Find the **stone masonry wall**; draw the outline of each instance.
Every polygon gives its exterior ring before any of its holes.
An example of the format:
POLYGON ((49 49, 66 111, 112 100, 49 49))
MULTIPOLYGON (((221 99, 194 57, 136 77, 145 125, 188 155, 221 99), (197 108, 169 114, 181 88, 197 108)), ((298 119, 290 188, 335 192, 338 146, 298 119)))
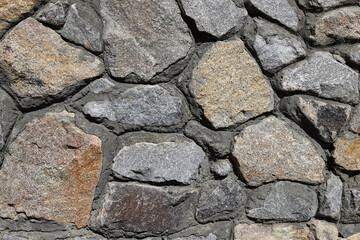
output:
POLYGON ((0 0, 0 240, 101 240, 105 239, 190 240, 360 240, 360 104, 359 87, 360 53, 360 0, 0 0))

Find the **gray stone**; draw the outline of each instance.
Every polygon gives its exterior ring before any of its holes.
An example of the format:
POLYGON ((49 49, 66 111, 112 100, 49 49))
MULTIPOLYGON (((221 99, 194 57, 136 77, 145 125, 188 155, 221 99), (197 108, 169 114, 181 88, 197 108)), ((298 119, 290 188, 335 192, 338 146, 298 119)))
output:
POLYGON ((68 0, 56 0, 50 2, 42 9, 39 12, 36 16, 36 19, 44 23, 57 27, 61 27, 65 22, 66 18, 66 14, 69 4, 68 0))
POLYGON ((232 170, 232 165, 228 159, 219 159, 214 162, 211 167, 211 171, 215 173, 217 175, 221 177, 226 177, 232 170))
POLYGON ((193 142, 187 141, 180 141, 176 142, 164 142, 156 144, 152 143, 142 142, 122 148, 114 159, 114 163, 112 169, 115 175, 119 177, 148 182, 168 182, 175 181, 184 184, 190 184, 192 181, 197 179, 200 163, 206 159, 206 156, 202 149, 193 142))
POLYGON ((231 221, 218 221, 214 222, 205 224, 198 224, 190 227, 184 230, 169 236, 168 238, 172 240, 177 238, 196 237, 200 239, 201 240, 212 240, 214 239, 223 240, 231 239, 233 224, 231 221), (211 239, 206 239, 209 238, 211 239))
POLYGON ((105 21, 104 25, 105 59, 109 66, 109 70, 112 76, 118 78, 124 78, 130 74, 134 74, 140 77, 142 82, 148 82, 157 74, 169 67, 173 63, 177 62, 186 56, 192 44, 192 40, 189 29, 181 17, 181 12, 175 0, 152 1, 150 0, 104 0, 99 2, 101 7, 100 14, 105 21))
POLYGON ((223 214, 229 212, 234 211, 237 206, 241 201, 242 197, 241 188, 237 183, 231 180, 225 180, 220 183, 212 192, 206 199, 204 203, 196 210, 195 216, 197 221, 202 222, 206 222, 210 220, 215 216, 223 214))
POLYGON ((265 70, 273 73, 287 65, 293 63, 306 55, 306 46, 304 42, 301 38, 294 35, 288 32, 275 24, 265 21, 261 19, 255 19, 256 24, 257 28, 257 33, 254 40, 253 47, 255 50, 263 68, 265 70))
POLYGON ((341 53, 341 55, 352 63, 360 66, 360 44, 345 44, 337 47, 335 49, 341 53))
POLYGON ((182 108, 182 102, 180 98, 176 96, 172 96, 167 90, 157 85, 138 85, 138 86, 128 89, 119 95, 119 97, 111 101, 108 100, 95 102, 86 103, 83 109, 84 113, 97 118, 106 118, 112 121, 116 121, 122 123, 143 126, 147 126, 151 125, 158 126, 170 126, 179 123, 182 117, 181 106, 182 108))
POLYGON ((342 200, 343 185, 341 179, 337 176, 331 173, 330 178, 327 180, 326 185, 326 190, 325 195, 323 200, 320 204, 318 214, 319 215, 323 217, 329 217, 335 219, 339 219, 340 215, 342 200))
POLYGON ((175 238, 174 240, 215 240, 218 238, 213 234, 209 234, 209 235, 205 237, 201 236, 203 237, 200 237, 193 235, 186 237, 175 238))
POLYGON ((1 124, 0 125, 0 150, 3 148, 4 144, 4 132, 3 132, 1 124))
POLYGON ((222 157, 227 155, 230 153, 233 134, 231 133, 223 131, 214 131, 207 128, 202 125, 196 121, 189 121, 185 128, 184 133, 186 136, 192 139, 201 146, 209 151, 218 157, 222 157))
POLYGON ((304 128, 308 128, 311 133, 315 133, 322 141, 329 143, 334 142, 340 132, 346 125, 350 117, 351 111, 351 106, 349 105, 336 102, 323 100, 305 95, 295 95, 290 97, 286 97, 281 100, 280 109, 288 116, 304 128))
POLYGON ((294 64, 280 71, 274 78, 274 84, 277 89, 288 92, 301 92, 308 93, 325 98, 348 103, 358 103, 359 99, 359 92, 358 88, 359 74, 349 67, 335 60, 332 55, 326 52, 322 52, 318 51, 309 56, 308 58, 300 62, 294 64))
POLYGON ((360 106, 356 106, 358 107, 355 107, 352 113, 352 114, 349 125, 350 125, 350 130, 356 133, 360 133, 360 106))
POLYGON ((97 52, 101 52, 103 50, 102 31, 102 22, 100 18, 97 14, 91 7, 86 4, 82 3, 77 3, 72 5, 71 5, 67 16, 65 24, 63 28, 60 33, 63 37, 82 46, 91 51, 97 52))
POLYGON ((360 2, 357 0, 298 0, 299 3, 302 7, 307 8, 318 8, 328 10, 326 9, 337 7, 348 4, 352 4, 360 2))
POLYGON ((261 186, 252 192, 248 200, 248 207, 247 216, 251 218, 263 220, 297 221, 306 221, 315 216, 318 206, 318 201, 316 192, 307 186, 298 183, 290 182, 278 182, 278 183, 261 186))
POLYGON ((28 240, 25 238, 19 237, 7 235, 4 235, 2 239, 5 240, 28 240))
POLYGON ((89 85, 90 90, 94 93, 96 94, 110 92, 115 85, 114 83, 106 78, 101 78, 96 80, 89 85))
POLYGON ((238 31, 243 25, 247 16, 247 11, 242 8, 238 8, 232 0, 180 0, 181 5, 186 16, 192 19, 195 23, 197 28, 200 32, 204 32, 208 33, 217 38, 223 38, 234 32, 238 31))
POLYGON ((358 211, 360 211, 360 191, 358 190, 351 189, 350 191, 351 191, 352 196, 354 204, 355 209, 353 210, 358 211))
POLYGON ((266 15, 270 18, 277 21, 283 25, 295 31, 297 31, 301 28, 304 15, 300 9, 297 6, 294 0, 275 0, 271 1, 265 0, 250 0, 250 4, 259 11, 266 15))
POLYGON ((67 238, 64 240, 104 240, 106 239, 102 237, 97 235, 98 236, 85 236, 77 237, 67 238))

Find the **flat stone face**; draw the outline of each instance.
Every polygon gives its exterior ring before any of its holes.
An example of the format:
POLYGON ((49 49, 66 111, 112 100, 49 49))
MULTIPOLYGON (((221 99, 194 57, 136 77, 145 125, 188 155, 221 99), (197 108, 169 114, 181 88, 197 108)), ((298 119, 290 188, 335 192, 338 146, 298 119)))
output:
POLYGON ((250 0, 250 4, 254 7, 259 11, 271 18, 279 22, 289 28, 295 31, 299 30, 302 21, 304 16, 302 12, 297 7, 296 3, 292 0, 276 0, 272 1, 264 0, 250 0))
POLYGON ((356 133, 360 133, 360 106, 357 106, 353 111, 350 121, 349 126, 350 124, 350 130, 351 130, 356 133))
POLYGON ((97 52, 101 52, 103 48, 102 33, 102 22, 100 18, 97 14, 91 7, 86 4, 82 3, 77 3, 70 6, 69 10, 67 15, 66 22, 60 33, 63 37, 75 43, 79 44, 83 46, 91 51, 97 52))
POLYGON ((2 185, 0 192, 0 217, 18 219, 17 212, 23 212, 30 218, 38 218, 62 222, 74 222, 79 228, 87 225, 90 213, 94 189, 98 181, 98 175, 102 161, 101 141, 97 136, 87 134, 74 125, 74 114, 64 111, 60 113, 48 113, 43 117, 34 119, 27 124, 25 129, 17 137, 8 149, 0 174, 0 178, 2 185))
POLYGON ((190 225, 190 222, 193 217, 193 202, 198 194, 194 191, 189 191, 177 196, 166 192, 162 188, 145 185, 132 184, 108 183, 107 192, 102 200, 102 204, 98 211, 94 212, 94 221, 102 227, 111 230, 115 229, 134 232, 148 232, 152 233, 171 232, 178 231, 190 225))
POLYGON ((318 183, 323 181, 323 170, 325 165, 324 161, 308 138, 292 130, 287 123, 272 116, 271 116, 255 124, 244 128, 240 134, 235 137, 234 149, 232 153, 237 163, 235 167, 239 171, 246 182, 257 185, 263 183, 281 179, 286 180, 291 180, 314 183, 318 183))
POLYGON ((342 239, 344 240, 356 240, 360 239, 360 233, 356 233, 358 234, 355 234, 347 238, 342 239))
POLYGON ((206 156, 202 149, 193 142, 187 142, 164 142, 156 144, 143 142, 122 148, 114 159, 114 163, 112 169, 116 176, 137 180, 149 182, 167 182, 174 181, 185 184, 190 184, 191 181, 196 180, 200 163, 205 160, 206 156))
POLYGON ((339 103, 331 101, 327 101, 305 95, 293 95, 295 96, 287 97, 283 98, 280 105, 282 110, 286 115, 290 116, 293 120, 301 125, 306 126, 311 126, 311 131, 315 133, 319 136, 322 141, 330 143, 336 140, 337 136, 340 132, 345 126, 348 122, 350 117, 351 111, 351 106, 346 104, 339 103))
POLYGON ((247 216, 254 219, 265 220, 297 221, 306 221, 315 216, 318 206, 318 201, 316 192, 307 186, 298 183, 290 182, 276 182, 278 183, 260 186, 252 192, 248 199, 247 212, 247 216))
POLYGON ((205 222, 209 220, 214 216, 218 214, 229 212, 234 210, 240 202, 242 197, 241 189, 240 185, 235 182, 231 180, 225 180, 218 185, 206 199, 204 203, 196 210, 196 216, 195 214, 196 219, 200 222, 205 222))
POLYGON ((342 201, 343 185, 341 179, 337 176, 331 173, 331 177, 327 180, 326 185, 326 189, 324 198, 320 205, 319 209, 318 214, 325 217, 329 217, 335 219, 339 219, 340 215, 342 201))
POLYGON ((9 134, 16 120, 20 113, 17 108, 13 100, 12 99, 4 90, 0 89, 0 150, 3 148, 9 134))
POLYGON ((360 7, 344 7, 323 13, 322 15, 318 17, 314 20, 309 20, 307 24, 308 33, 308 38, 313 41, 317 45, 326 45, 334 43, 340 39, 345 40, 360 40, 360 7))
POLYGON ((56 0, 48 3, 44 8, 40 10, 36 16, 37 20, 56 27, 60 27, 65 23, 66 19, 66 13, 68 9, 69 4, 68 0, 56 0))
POLYGON ((217 240, 217 238, 214 234, 210 234, 207 236, 198 237, 194 235, 192 235, 188 237, 175 238, 174 240, 217 240))
POLYGON ((303 7, 308 8, 314 8, 327 9, 336 7, 341 6, 347 4, 351 4, 358 3, 358 0, 298 0, 299 4, 303 7))
POLYGON ((350 138, 346 136, 340 138, 334 143, 335 149, 333 155, 335 159, 335 163, 340 166, 348 170, 352 171, 356 171, 360 170, 360 137, 350 138))
POLYGON ((274 224, 270 225, 254 224, 237 224, 234 229, 234 240, 258 240, 262 239, 271 240, 301 240, 308 239, 307 237, 309 233, 309 229, 306 227, 301 228, 291 224, 274 224))
POLYGON ((293 92, 299 92, 310 93, 324 98, 336 100, 348 103, 357 103, 359 100, 359 92, 358 88, 359 74, 347 66, 334 59, 330 53, 324 52, 315 52, 306 59, 298 63, 292 65, 282 70, 275 76, 274 81, 275 87, 282 91, 293 92))
POLYGON ((166 0, 162 1, 148 0, 127 0, 123 1, 111 0, 105 0, 100 2, 101 8, 100 12, 105 21, 104 37, 105 45, 105 58, 109 65, 110 74, 114 77, 123 78, 132 73, 137 75, 145 82, 149 81, 153 76, 167 68, 170 65, 185 57, 192 44, 192 40, 189 29, 181 17, 180 10, 175 0, 166 0))
POLYGON ((257 28, 257 32, 253 46, 261 63, 263 69, 269 72, 273 73, 285 66, 290 64, 305 56, 306 56, 306 46, 302 39, 288 32, 275 24, 265 21, 261 19, 255 19, 256 24, 257 28))
POLYGON ((339 233, 336 224, 325 221, 318 220, 316 219, 312 219, 311 221, 307 223, 307 225, 312 233, 309 234, 307 239, 326 240, 340 240, 340 238, 338 238, 339 233))
POLYGON ((183 9, 186 16, 194 20, 197 28, 200 32, 204 32, 208 33, 217 38, 222 38, 229 34, 237 31, 241 28, 245 21, 247 14, 247 10, 237 7, 233 1, 229 0, 180 0, 183 9))
POLYGON ((233 40, 225 42, 219 42, 213 45, 211 49, 206 52, 194 70, 192 78, 189 87, 191 93, 195 100, 202 108, 205 116, 215 128, 229 127, 246 121, 261 114, 271 111, 274 107, 273 91, 261 72, 256 62, 246 50, 242 40, 233 40))
POLYGON ((167 90, 157 85, 140 85, 129 89, 120 94, 119 97, 111 101, 107 100, 106 101, 92 102, 86 103, 83 109, 84 113, 96 118, 106 118, 112 121, 116 121, 122 123, 144 126, 155 125, 170 126, 178 123, 181 121, 182 115, 181 109, 182 105, 181 99, 179 97, 171 95, 167 90))
MULTIPOLYGON (((39 98, 46 99, 47 97, 57 95, 68 89, 72 86, 83 82, 83 80, 95 77, 99 75, 103 72, 104 68, 103 64, 99 58, 89 53, 69 45, 54 31, 44 26, 40 23, 32 18, 28 18, 16 26, 0 43, 0 63, 10 74, 14 81, 10 85, 11 89, 16 93, 19 98, 39 98)), ((20 102, 25 108, 27 104, 26 100, 20 102)))
POLYGON ((94 93, 97 94, 106 92, 110 92, 115 85, 114 83, 106 78, 102 78, 97 80, 96 80, 89 85, 90 90, 94 93))

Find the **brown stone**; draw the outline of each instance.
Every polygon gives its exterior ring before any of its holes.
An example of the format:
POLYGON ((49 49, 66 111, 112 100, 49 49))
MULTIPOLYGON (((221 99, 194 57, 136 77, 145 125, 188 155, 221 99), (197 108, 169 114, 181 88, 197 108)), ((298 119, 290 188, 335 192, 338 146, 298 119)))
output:
POLYGON ((360 233, 356 233, 358 234, 355 234, 349 237, 345 238, 339 238, 339 240, 359 240, 360 238, 360 233))
POLYGON ((83 80, 93 78, 100 75, 104 70, 104 66, 101 60, 95 56, 81 49, 72 47, 67 43, 54 31, 44 26, 33 18, 28 18, 16 26, 4 39, 0 44, 0 64, 4 69, 8 71, 13 80, 10 85, 11 88, 19 98, 29 98, 19 102, 24 106, 28 105, 27 101, 32 98, 41 98, 45 100, 47 97, 59 94, 75 85, 83 84, 83 80))
POLYGON ((10 146, 0 173, 0 216, 4 218, 17 219, 20 212, 25 213, 28 217, 65 222, 74 222, 79 228, 87 225, 90 213, 94 189, 98 181, 97 175, 102 162, 101 155, 101 141, 98 137, 86 134, 74 124, 74 114, 64 111, 60 113, 48 113, 43 117, 34 119, 27 124, 25 129, 21 132, 10 146))
POLYGON ((333 155, 335 159, 335 163, 340 166, 348 170, 352 171, 356 171, 360 170, 360 137, 350 138, 352 137, 350 137, 345 136, 340 138, 334 143, 335 149, 333 155))
POLYGON ((224 42, 219 42, 213 45, 211 49, 207 51, 198 64, 193 73, 189 88, 197 103, 203 108, 205 116, 215 128, 227 127, 244 122, 251 118, 272 110, 274 106, 273 91, 269 84, 262 74, 256 62, 253 58, 247 51, 241 39, 224 42))
POLYGON ((338 238, 339 233, 336 224, 325 221, 314 219, 311 220, 311 221, 306 224, 309 228, 311 232, 309 235, 308 239, 311 240, 337 240, 338 238))

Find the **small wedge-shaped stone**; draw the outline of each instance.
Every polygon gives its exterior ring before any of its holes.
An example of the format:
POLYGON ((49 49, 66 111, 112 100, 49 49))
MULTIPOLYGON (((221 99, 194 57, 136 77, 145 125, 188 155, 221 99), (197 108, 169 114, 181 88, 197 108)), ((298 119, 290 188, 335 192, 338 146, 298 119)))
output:
POLYGON ((66 18, 66 14, 69 4, 68 0, 54 0, 50 2, 35 16, 37 20, 56 27, 61 27, 65 22, 66 18))
MULTIPOLYGON (((72 87, 83 83, 85 79, 89 79, 98 76, 105 70, 102 61, 94 55, 69 45, 54 31, 44 26, 33 18, 28 18, 16 26, 0 43, 0 65, 9 72, 13 80, 10 84, 11 89, 16 93, 22 106, 27 107, 32 98, 40 98, 45 102, 48 98, 59 94, 66 90, 73 91, 72 87)), ((36 105, 41 104, 37 101, 36 105)))
POLYGON ((359 74, 349 67, 335 60, 331 54, 326 52, 315 52, 306 59, 298 63, 296 63, 280 71, 274 78, 274 83, 275 87, 282 91, 289 92, 301 92, 308 93, 325 98, 348 103, 358 103, 359 99, 359 91, 358 87, 359 83, 359 74))
POLYGON ((324 161, 317 151, 315 147, 308 138, 296 132, 285 122, 273 116, 270 116, 256 124, 245 127, 239 135, 235 137, 234 148, 232 154, 235 159, 237 164, 236 168, 241 174, 245 181, 252 185, 257 185, 263 183, 281 179, 315 183, 319 183, 324 180, 323 171, 325 165, 324 161))
POLYGON ((343 185, 341 179, 337 176, 331 173, 330 178, 327 180, 326 185, 326 189, 324 199, 320 204, 319 210, 318 213, 320 216, 334 218, 332 219, 337 219, 341 216, 340 215, 342 200, 343 185))
POLYGON ((316 192, 307 186, 298 183, 288 182, 276 182, 278 183, 265 185, 261 186, 252 192, 248 199, 247 212, 248 212, 247 216, 251 218, 265 220, 297 221, 306 221, 315 216, 318 206, 318 201, 316 192))
POLYGON ((242 26, 244 24, 247 13, 246 9, 238 8, 232 0, 180 0, 183 9, 186 16, 194 20, 197 28, 200 32, 204 32, 208 33, 217 38, 221 38, 226 36, 231 33, 238 31, 242 26))
POLYGON ((113 77, 123 78, 131 74, 135 74, 139 76, 143 82, 147 82, 155 75, 186 56, 192 44, 192 39, 188 28, 181 16, 180 10, 175 0, 164 0, 160 1, 146 0, 103 0, 99 2, 101 7, 100 13, 104 20, 105 59, 109 65, 109 71, 113 77))
POLYGON ((336 102, 323 100, 305 95, 297 95, 283 98, 280 105, 281 110, 299 124, 307 127, 311 126, 311 131, 317 134, 322 141, 330 143, 336 140, 338 134, 345 126, 349 120, 351 112, 351 106, 349 105, 336 102))
POLYGON ((357 137, 345 136, 340 138, 334 143, 335 149, 333 155, 335 159, 335 163, 340 166, 347 170, 354 171, 359 171, 360 169, 360 137, 357 137))
POLYGON ((207 51, 198 64, 193 73, 189 88, 191 93, 196 101, 202 108, 205 116, 215 128, 220 128, 232 126, 236 124, 244 122, 254 117, 273 110, 274 106, 274 94, 272 89, 262 74, 256 62, 250 54, 246 50, 244 44, 241 40, 234 40, 225 42, 218 42, 213 45, 211 49, 207 51))
POLYGON ((74 124, 75 115, 64 111, 60 113, 51 112, 40 118, 36 118, 30 121, 9 147, 0 174, 0 179, 2 186, 0 190, 0 217, 5 218, 19 219, 17 213, 21 212, 30 218, 37 218, 62 222, 73 222, 78 228, 86 226, 89 219, 93 196, 93 192, 97 183, 102 161, 101 141, 97 136, 86 134, 74 124))
POLYGON ((317 45, 326 45, 334 43, 338 41, 351 40, 360 40, 360 7, 345 7, 337 9, 322 14, 314 19, 308 17, 307 26, 307 35, 309 39, 313 41, 317 45))
POLYGON ((304 15, 300 9, 297 6, 294 0, 250 0, 249 3, 259 11, 263 13, 272 19, 278 21, 283 25, 295 31, 299 30, 301 28, 304 15))
POLYGON ((72 5, 71 5, 67 15, 66 22, 60 33, 63 37, 71 41, 83 46, 91 51, 97 52, 101 52, 103 48, 102 33, 102 22, 100 18, 97 14, 91 7, 86 4, 82 3, 77 3, 72 5))

